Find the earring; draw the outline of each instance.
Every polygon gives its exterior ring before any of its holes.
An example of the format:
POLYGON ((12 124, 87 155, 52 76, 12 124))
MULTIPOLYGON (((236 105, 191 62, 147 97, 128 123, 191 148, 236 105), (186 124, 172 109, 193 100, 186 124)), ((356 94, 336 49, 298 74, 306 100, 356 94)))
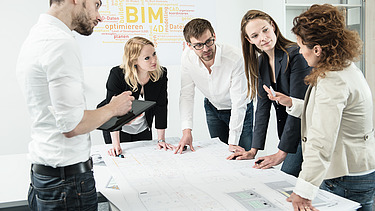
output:
POLYGON ((135 68, 137 68, 137 65, 134 65, 135 68))

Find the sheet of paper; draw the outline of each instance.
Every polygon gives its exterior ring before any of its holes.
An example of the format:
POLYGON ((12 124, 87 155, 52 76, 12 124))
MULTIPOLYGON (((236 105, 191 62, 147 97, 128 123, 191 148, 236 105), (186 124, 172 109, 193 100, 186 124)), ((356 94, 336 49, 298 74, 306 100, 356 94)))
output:
POLYGON ((128 202, 124 197, 124 195, 120 192, 119 187, 105 163, 102 156, 101 157, 100 151, 104 148, 102 147, 106 148, 106 146, 102 146, 96 145, 91 147, 91 156, 93 160, 94 168, 94 176, 96 183, 96 187, 97 191, 99 191, 109 200, 117 207, 121 207, 122 210, 128 210, 129 204, 128 206, 128 202))
MULTIPOLYGON (((110 145, 101 146, 100 152, 120 190, 123 197, 126 201, 126 206, 115 204, 119 209, 142 210, 270 210, 292 210, 292 205, 286 199, 292 191, 295 184, 296 178, 275 169, 260 170, 252 168, 255 160, 225 160, 231 153, 224 144, 217 139, 194 141, 195 152, 188 150, 181 154, 175 154, 171 151, 158 150, 156 140, 125 143, 121 144, 123 151, 124 158, 110 157, 107 152, 110 145)), ((313 205, 320 210, 354 210, 359 204, 321 190, 318 197, 313 201, 313 205)), ((169 138, 165 141, 176 145, 180 139, 177 138, 169 138)))

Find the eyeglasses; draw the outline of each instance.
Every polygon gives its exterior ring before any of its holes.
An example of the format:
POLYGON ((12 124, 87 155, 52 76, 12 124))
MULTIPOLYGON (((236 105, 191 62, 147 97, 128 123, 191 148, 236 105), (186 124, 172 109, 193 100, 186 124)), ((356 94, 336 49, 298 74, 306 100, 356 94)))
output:
POLYGON ((214 44, 215 40, 214 38, 210 38, 204 43, 200 43, 194 44, 194 45, 190 43, 193 47, 194 49, 199 50, 203 49, 204 48, 204 44, 205 45, 208 47, 212 46, 214 44))

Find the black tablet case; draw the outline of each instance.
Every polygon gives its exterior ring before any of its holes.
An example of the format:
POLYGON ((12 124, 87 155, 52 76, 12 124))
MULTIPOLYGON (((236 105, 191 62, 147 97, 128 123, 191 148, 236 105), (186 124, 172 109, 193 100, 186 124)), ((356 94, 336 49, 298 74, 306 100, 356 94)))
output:
POLYGON ((151 101, 135 100, 132 103, 132 109, 126 114, 122 116, 113 117, 105 123, 98 128, 96 129, 110 131, 116 131, 120 129, 125 124, 129 122, 138 116, 152 107, 155 106, 156 102, 151 101))

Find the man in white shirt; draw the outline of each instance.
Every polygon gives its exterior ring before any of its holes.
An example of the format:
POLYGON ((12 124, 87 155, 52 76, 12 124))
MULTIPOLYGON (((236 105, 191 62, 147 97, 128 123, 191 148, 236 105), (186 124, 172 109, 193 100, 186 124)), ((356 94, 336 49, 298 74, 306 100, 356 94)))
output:
POLYGON ((97 210, 97 195, 92 170, 92 162, 89 158, 91 144, 90 137, 88 133, 101 125, 112 117, 125 114, 130 110, 133 98, 128 91, 113 98, 109 104, 96 110, 87 110, 84 95, 83 72, 80 52, 72 31, 88 36, 93 32, 93 28, 101 21, 98 10, 102 4, 101 0, 50 0, 50 8, 47 13, 40 15, 39 21, 31 30, 21 50, 17 65, 17 76, 25 96, 32 122, 31 129, 31 141, 29 145, 29 158, 32 164, 31 171, 31 182, 28 199, 30 210, 97 210))
POLYGON ((207 123, 211 138, 219 137, 221 141, 229 145, 229 151, 242 151, 251 149, 253 105, 247 97, 247 82, 244 69, 243 58, 239 50, 227 45, 215 44, 216 36, 210 22, 204 19, 197 18, 192 20, 185 25, 184 30, 184 37, 189 47, 183 53, 181 61, 181 81, 180 104, 180 113, 183 135, 175 152, 182 153, 184 146, 189 145, 191 150, 195 151, 192 142, 193 114, 195 87, 199 89, 205 97, 205 107, 207 123))

